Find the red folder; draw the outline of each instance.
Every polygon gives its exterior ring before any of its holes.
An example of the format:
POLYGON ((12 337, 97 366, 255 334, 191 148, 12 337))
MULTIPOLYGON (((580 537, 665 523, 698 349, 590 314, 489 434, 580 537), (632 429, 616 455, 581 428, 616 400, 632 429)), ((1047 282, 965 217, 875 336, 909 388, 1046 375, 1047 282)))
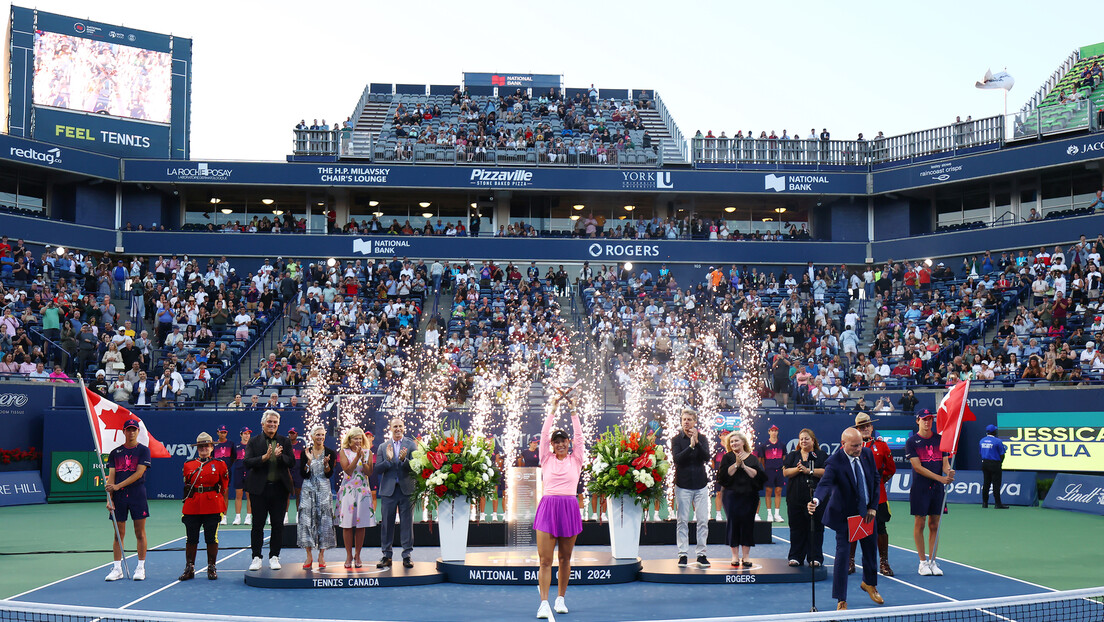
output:
POLYGON ((865 522, 865 516, 856 515, 848 517, 849 542, 856 542, 868 536, 872 535, 876 522, 873 520, 865 522))

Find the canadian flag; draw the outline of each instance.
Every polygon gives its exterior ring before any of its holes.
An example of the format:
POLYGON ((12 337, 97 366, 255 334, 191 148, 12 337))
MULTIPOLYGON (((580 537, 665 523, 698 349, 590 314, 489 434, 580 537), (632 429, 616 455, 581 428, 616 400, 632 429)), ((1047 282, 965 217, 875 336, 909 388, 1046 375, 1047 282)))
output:
POLYGON ((975 421, 976 417, 969 408, 967 402, 970 381, 966 380, 955 384, 940 401, 937 411, 937 430, 941 435, 940 449, 945 453, 953 454, 957 453, 957 446, 963 421, 975 421))
POLYGON ((124 429, 127 420, 134 419, 138 421, 139 429, 138 442, 147 446, 153 458, 169 458, 170 454, 164 445, 150 434, 144 422, 129 410, 101 396, 83 386, 88 415, 94 432, 98 451, 102 454, 110 453, 113 449, 125 443, 126 439, 124 429))

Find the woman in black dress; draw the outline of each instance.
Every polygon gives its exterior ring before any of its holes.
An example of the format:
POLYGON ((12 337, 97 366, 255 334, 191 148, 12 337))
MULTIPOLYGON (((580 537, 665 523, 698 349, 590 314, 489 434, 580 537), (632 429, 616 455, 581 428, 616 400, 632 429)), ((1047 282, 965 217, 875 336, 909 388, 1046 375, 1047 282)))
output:
POLYGON ((754 518, 759 500, 759 491, 763 488, 766 478, 766 474, 758 459, 751 452, 751 446, 746 436, 742 432, 734 431, 725 437, 725 452, 718 470, 718 482, 723 488, 723 502, 728 518, 726 536, 726 544, 732 548, 731 566, 750 568, 752 564, 749 558, 750 549, 754 544, 754 518))
POLYGON ((809 516, 806 505, 812 500, 812 493, 824 472, 826 453, 819 447, 814 433, 808 429, 802 429, 799 435, 798 448, 786 455, 783 464, 783 475, 789 479, 787 490, 787 508, 791 542, 788 557, 789 566, 801 566, 806 560, 813 566, 820 566, 823 562, 823 545, 824 527, 822 521, 823 507, 819 507, 814 515, 809 516))

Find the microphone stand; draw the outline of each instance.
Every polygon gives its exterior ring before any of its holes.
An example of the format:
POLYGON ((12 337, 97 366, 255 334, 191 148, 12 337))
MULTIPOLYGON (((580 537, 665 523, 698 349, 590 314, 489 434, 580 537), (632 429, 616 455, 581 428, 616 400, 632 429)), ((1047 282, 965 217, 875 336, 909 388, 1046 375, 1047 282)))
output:
MULTIPOLYGON (((815 567, 812 559, 809 560, 810 574, 811 600, 810 612, 818 612, 815 602, 815 567)), ((808 466, 809 472, 806 481, 808 487, 810 500, 814 497, 814 487, 812 483, 812 477, 814 461, 814 454, 810 453, 808 466)), ((810 523, 809 544, 809 553, 812 552, 811 548, 815 539, 815 512, 809 516, 810 523)))

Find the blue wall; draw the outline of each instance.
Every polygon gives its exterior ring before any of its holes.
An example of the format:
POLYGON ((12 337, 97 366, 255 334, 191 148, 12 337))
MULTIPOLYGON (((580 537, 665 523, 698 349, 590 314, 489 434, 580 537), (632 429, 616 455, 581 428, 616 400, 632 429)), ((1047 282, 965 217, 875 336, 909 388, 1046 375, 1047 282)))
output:
POLYGON ((879 197, 874 200, 874 240, 880 240, 907 236, 911 234, 910 210, 909 201, 902 199, 891 199, 883 197, 879 197))
MULTIPOLYGON (((866 242, 868 237, 867 206, 865 197, 860 197, 853 202, 845 200, 840 200, 831 206, 831 234, 830 239, 834 241, 859 242, 866 242)), ((857 261, 850 260, 849 264, 857 261)), ((865 255, 859 261, 865 259, 865 255)))

